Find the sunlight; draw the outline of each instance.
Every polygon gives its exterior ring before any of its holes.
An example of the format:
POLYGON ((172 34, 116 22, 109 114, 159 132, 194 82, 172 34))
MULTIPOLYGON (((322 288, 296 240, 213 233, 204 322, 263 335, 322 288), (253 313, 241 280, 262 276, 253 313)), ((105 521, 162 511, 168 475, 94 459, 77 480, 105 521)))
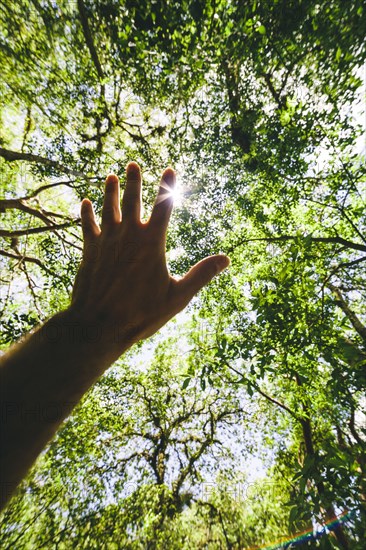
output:
POLYGON ((182 200, 182 196, 180 188, 177 181, 173 190, 166 181, 162 179, 160 183, 160 187, 165 191, 160 190, 156 202, 158 204, 171 197, 176 206, 181 204, 182 200))

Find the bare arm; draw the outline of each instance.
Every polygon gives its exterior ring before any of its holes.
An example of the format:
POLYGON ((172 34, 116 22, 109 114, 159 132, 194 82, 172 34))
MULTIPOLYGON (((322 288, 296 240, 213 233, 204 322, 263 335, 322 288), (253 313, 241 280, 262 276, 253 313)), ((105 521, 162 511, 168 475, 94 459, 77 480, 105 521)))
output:
POLYGON ((165 257, 165 237, 173 202, 169 191, 175 185, 175 175, 172 169, 165 170, 151 216, 147 224, 140 221, 141 195, 141 176, 138 164, 130 163, 127 168, 127 181, 120 213, 119 179, 111 174, 106 181, 101 228, 97 224, 91 203, 86 199, 82 202, 81 211, 84 245, 83 258, 75 283, 72 300, 68 309, 56 315, 23 341, 15 345, 1 358, 0 375, 1 392, 0 429, 0 508, 4 506, 41 451, 84 394, 109 366, 135 342, 153 334, 177 313, 183 309, 197 292, 230 263, 226 256, 212 256, 199 262, 180 281, 172 278, 167 269, 165 257))

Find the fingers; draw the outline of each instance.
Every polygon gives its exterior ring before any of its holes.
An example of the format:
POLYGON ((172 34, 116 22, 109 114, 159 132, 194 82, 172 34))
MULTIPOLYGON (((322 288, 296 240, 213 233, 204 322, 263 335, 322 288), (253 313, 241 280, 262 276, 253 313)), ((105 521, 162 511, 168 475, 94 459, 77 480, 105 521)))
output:
POLYGON ((89 199, 84 199, 81 204, 81 219, 83 236, 84 240, 84 244, 89 242, 95 239, 100 233, 100 229, 98 224, 97 224, 94 211, 93 206, 89 199))
POLYGON ((108 226, 121 222, 120 198, 119 183, 118 177, 114 174, 110 174, 106 179, 105 188, 105 193, 102 211, 102 229, 108 226))
POLYGON ((164 171, 161 181, 159 189, 149 222, 149 226, 154 226, 160 229, 164 234, 166 231, 173 206, 173 192, 175 185, 176 178, 174 170, 169 168, 164 171))
POLYGON ((127 180, 122 203, 122 219, 132 221, 140 221, 141 211, 141 173, 138 164, 134 162, 130 162, 127 166, 126 175, 127 180))
POLYGON ((211 281, 213 277, 230 265, 230 259, 224 255, 217 255, 215 256, 211 256, 202 260, 192 267, 186 275, 180 280, 176 284, 178 298, 181 303, 188 304, 197 292, 211 281))

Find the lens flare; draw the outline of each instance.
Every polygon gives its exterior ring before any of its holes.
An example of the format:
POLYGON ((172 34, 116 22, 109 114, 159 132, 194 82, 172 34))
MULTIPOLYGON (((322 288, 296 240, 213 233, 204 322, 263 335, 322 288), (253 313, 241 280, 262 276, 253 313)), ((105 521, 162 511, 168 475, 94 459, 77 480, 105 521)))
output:
POLYGON ((316 532, 311 528, 288 538, 285 538, 268 546, 257 547, 253 547, 247 550, 284 550, 301 544, 304 542, 319 540, 323 535, 326 535, 333 531, 340 525, 347 522, 355 513, 355 509, 350 511, 346 510, 337 517, 332 518, 329 520, 316 532))
POLYGON ((176 185, 172 188, 163 178, 160 183, 160 188, 158 196, 156 201, 156 205, 168 199, 171 199, 175 204, 180 203, 181 199, 181 195, 179 189, 180 188, 176 185))

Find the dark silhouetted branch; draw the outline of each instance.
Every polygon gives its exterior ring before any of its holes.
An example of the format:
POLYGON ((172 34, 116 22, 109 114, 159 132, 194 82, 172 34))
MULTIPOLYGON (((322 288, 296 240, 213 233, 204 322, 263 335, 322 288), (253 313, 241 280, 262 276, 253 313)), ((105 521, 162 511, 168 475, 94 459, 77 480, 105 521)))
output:
POLYGON ((13 151, 0 147, 0 156, 9 162, 21 160, 28 162, 33 162, 48 166, 49 166, 60 172, 62 172, 87 179, 84 174, 78 171, 73 170, 62 164, 57 161, 40 156, 29 153, 25 153, 13 151))
POLYGON ((45 232, 50 231, 55 231, 67 228, 75 225, 80 224, 80 219, 75 219, 77 220, 70 221, 60 224, 56 225, 31 228, 16 230, 10 230, 0 229, 0 237, 11 238, 26 235, 36 234, 45 232))
MULTIPOLYGON (((244 239, 239 242, 228 249, 227 252, 232 252, 236 248, 244 244, 252 242, 265 242, 272 243, 279 242, 294 241, 302 239, 309 238, 308 236, 299 237, 301 236, 282 235, 277 237, 268 237, 254 238, 244 239)), ((347 248, 361 251, 366 252, 366 245, 347 240, 341 237, 335 236, 337 237, 310 237, 311 242, 320 243, 329 243, 340 244, 347 248)))

